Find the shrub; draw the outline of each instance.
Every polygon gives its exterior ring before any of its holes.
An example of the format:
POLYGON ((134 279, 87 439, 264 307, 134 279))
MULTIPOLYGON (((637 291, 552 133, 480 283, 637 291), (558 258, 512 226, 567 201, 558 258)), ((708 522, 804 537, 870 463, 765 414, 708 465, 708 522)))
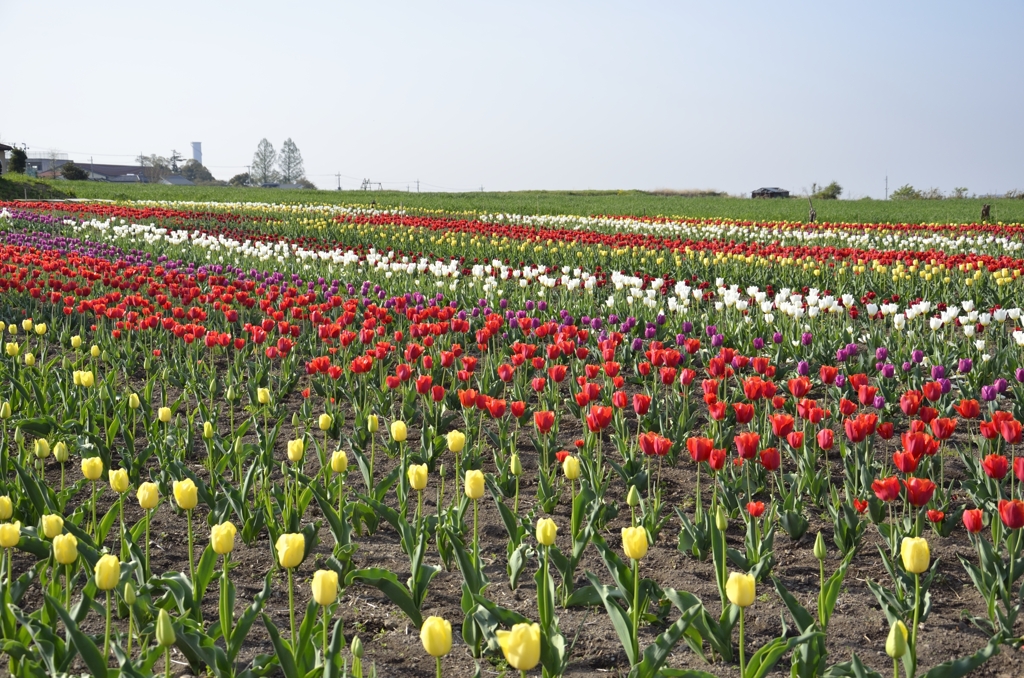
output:
POLYGON ((839 198, 843 190, 841 186, 836 181, 832 181, 830 184, 813 193, 812 197, 817 199, 826 200, 834 200, 839 198))
POLYGON ((69 161, 61 167, 61 175, 66 179, 72 181, 83 181, 89 179, 89 173, 85 170, 79 167, 72 162, 69 161))
POLYGON ((902 200, 921 199, 922 197, 922 193, 909 184, 907 184, 895 190, 890 195, 890 199, 895 200, 902 200))

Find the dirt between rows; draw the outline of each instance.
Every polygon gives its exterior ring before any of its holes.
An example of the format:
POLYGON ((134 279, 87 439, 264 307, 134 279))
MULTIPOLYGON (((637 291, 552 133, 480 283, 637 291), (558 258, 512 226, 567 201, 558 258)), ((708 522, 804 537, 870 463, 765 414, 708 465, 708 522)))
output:
MULTIPOLYGON (((934 607, 919 631, 919 672, 945 661, 971 654, 986 645, 987 636, 966 621, 965 614, 984 615, 984 603, 956 558, 958 552, 977 562, 965 530, 957 528, 949 539, 927 532, 933 556, 941 561, 931 591, 934 607)), ((868 526, 861 549, 850 567, 827 632, 829 664, 847 661, 855 651, 867 665, 887 676, 893 665, 883 650, 889 627, 866 582, 889 583, 876 547, 884 541, 873 526, 868 526)), ((431 677, 435 675, 435 661, 423 651, 416 629, 399 609, 375 588, 355 584, 341 593, 337 613, 344 621, 346 642, 359 635, 365 649, 364 666, 375 665, 379 676, 431 677)), ((625 675, 629 669, 625 654, 603 607, 556 609, 571 655, 567 676, 625 675)), ((641 564, 641 575, 654 578, 660 585, 694 593, 716 618, 721 609, 711 559, 702 562, 676 550, 680 523, 674 514, 641 564)), ((828 548, 827 575, 839 565, 839 553, 832 541, 832 524, 813 508, 807 510, 811 525, 804 537, 794 543, 780 528, 775 538, 775 574, 808 610, 816 610, 819 568, 812 549, 817 531, 823 531, 828 548)), ((481 551, 490 581, 487 597, 528 617, 536 619, 535 559, 527 564, 516 591, 509 590, 505 566, 507 535, 494 502, 486 495, 479 503, 481 551)), ((424 615, 440 615, 451 622, 456 644, 442 663, 445 677, 473 676, 477 667, 461 637, 461 572, 441 570, 431 583, 423 608, 424 615)), ((151 571, 188 571, 186 520, 164 500, 153 517, 151 535, 151 571)), ((266 529, 252 548, 236 540, 231 577, 236 589, 236 616, 253 601, 274 561, 266 529)), ((782 617, 793 627, 786 608, 770 583, 761 583, 756 602, 746 610, 746 656, 782 633, 782 617)), ((391 526, 384 522, 373 536, 357 537, 356 567, 382 567, 396 573, 401 582, 409 577, 409 563, 391 526)), ((692 516, 695 499, 696 469, 684 452, 676 468, 665 467, 661 476, 667 513, 676 505, 692 516)), ((299 620, 310 598, 311 576, 332 553, 333 538, 325 525, 316 549, 296 571, 296 607, 299 620)), ((1006 646, 972 675, 1008 678, 1024 675, 1023 653, 1006 646)), ((707 664, 683 643, 677 644, 666 666, 704 670, 721 677, 739 676, 738 664, 707 664)), ((523 467, 520 512, 533 508, 537 486, 536 455, 525 435, 519 438, 523 467)), ((622 510, 602 533, 609 545, 621 552, 620 529, 630 523, 622 481, 613 473, 606 501, 618 501, 622 510)), ((288 626, 287 580, 283 571, 275 575, 273 592, 263 608, 286 637, 288 626)), ((577 571, 576 587, 585 586, 588 570, 608 584, 612 580, 595 547, 589 546, 577 571)), ((274 650, 262 622, 256 621, 240 656, 241 662, 274 650)), ((556 543, 567 552, 570 511, 567 486, 552 518, 562 527, 556 543)), ((201 504, 194 512, 196 561, 208 543, 207 511, 201 504)), ((202 607, 208 625, 217 618, 217 581, 212 582, 202 607)), ((481 661, 481 675, 515 675, 500 658, 481 661)), ((743 550, 743 521, 733 520, 727 536, 729 546, 743 550)), ((565 417, 559 444, 569 449, 580 428, 565 417)), ((434 511, 438 476, 431 475, 424 497, 424 511, 434 511)), ((286 460, 286 441, 293 436, 288 419, 277 441, 276 460, 286 460)), ((383 455, 378 444, 376 477, 382 478, 398 462, 383 455)), ((91 613, 82 628, 102 638, 104 619, 91 613)), ((23 608, 37 610, 42 597, 37 584, 25 594, 23 608)), ((190 454, 189 465, 205 480, 202 447, 190 454)), ((17 552, 14 560, 15 576, 32 565, 31 556, 17 552)), ((641 646, 651 643, 663 628, 641 626, 641 646)), ((45 474, 52 487, 59 483, 59 467, 50 457, 45 474)), ((134 500, 124 511, 129 526, 143 517, 134 500)), ((106 487, 97 505, 101 515, 113 504, 113 493, 106 487)), ((174 675, 190 675, 181 655, 173 651, 174 675)), ((351 488, 362 492, 364 486, 353 462, 348 481, 351 488)), ((960 464, 951 453, 946 464, 947 478, 958 476, 960 464)), ((891 455, 899 436, 876 447, 876 455, 891 455)), ((706 471, 701 485, 705 507, 710 506, 710 486, 706 471)), ((303 524, 322 518, 314 501, 307 511, 303 524)), ((771 675, 789 674, 788 654, 776 666, 771 675)), ((307 451, 306 472, 316 472, 316 454, 307 451)), ((605 458, 617 459, 619 455, 605 436, 605 458)), ((430 548, 425 562, 442 565, 436 548, 430 548)), ((835 460, 829 470, 834 480, 841 484, 841 468, 835 460)), ((286 405, 289 413, 298 407, 301 397, 294 392, 286 405)), ((445 494, 451 497, 453 475, 449 463, 445 494)), ((70 479, 79 476, 75 457, 67 467, 70 479)), ((107 538, 106 545, 116 552, 116 527, 107 538)), ((409 445, 416 449, 418 430, 411 429, 409 445)), ((72 504, 88 501, 88 491, 82 491, 72 504)), ((484 471, 495 470, 486 452, 484 471)), ((114 620, 123 633, 128 621, 114 620)), ((218 430, 227 431, 226 414, 218 430)), ((393 492, 388 503, 398 505, 393 492)))

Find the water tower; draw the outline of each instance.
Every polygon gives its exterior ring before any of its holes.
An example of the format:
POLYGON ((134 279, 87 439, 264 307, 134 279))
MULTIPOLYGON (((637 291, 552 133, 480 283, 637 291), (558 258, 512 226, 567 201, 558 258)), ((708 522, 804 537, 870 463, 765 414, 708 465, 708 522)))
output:
POLYGON ((202 164, 202 157, 201 142, 191 142, 192 150, 192 157, 197 163, 202 164))

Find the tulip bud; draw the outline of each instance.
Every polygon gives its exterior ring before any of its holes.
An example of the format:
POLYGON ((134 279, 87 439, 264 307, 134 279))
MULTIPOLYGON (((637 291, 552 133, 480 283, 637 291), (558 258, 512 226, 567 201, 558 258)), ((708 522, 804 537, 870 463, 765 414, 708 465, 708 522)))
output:
POLYGON ((367 428, 368 432, 372 433, 376 433, 379 428, 379 419, 377 415, 372 414, 367 417, 367 428))
POLYGON ((5 420, 10 419, 12 414, 11 407, 9 402, 5 401, 0 406, 0 420, 5 420))
POLYGON ((825 561, 827 554, 823 534, 819 531, 817 535, 813 549, 814 556, 820 561, 825 561))
POLYGON ((422 491, 426 487, 428 469, 426 464, 419 465, 413 464, 408 467, 407 474, 408 480, 412 489, 418 491, 422 491))
POLYGON ((98 457, 82 458, 81 467, 83 475, 86 479, 94 482, 99 480, 102 476, 103 464, 102 460, 98 457))
POLYGON ((131 581, 127 581, 125 586, 124 593, 123 597, 126 604, 130 606, 136 602, 136 594, 133 586, 131 581))
POLYGON ((336 473, 343 473, 347 470, 348 464, 348 460, 346 452, 343 450, 337 450, 332 454, 331 461, 331 468, 336 473))
POLYGON ((100 348, 96 345, 91 345, 90 353, 93 358, 99 358, 101 354, 100 348))
POLYGON ((580 462, 578 457, 574 456, 567 456, 563 462, 562 466, 565 477, 569 480, 577 480, 580 476, 580 462))
POLYGON ((164 648, 171 648, 176 642, 176 635, 169 615, 165 609, 161 608, 159 612, 156 627, 156 638, 159 645, 164 648))
POLYGON ((293 412, 291 422, 293 429, 298 429, 300 421, 297 410, 296 412, 293 412))
POLYGON ((225 398, 229 401, 234 401, 236 398, 236 392, 234 388, 234 385, 230 385, 227 389, 225 393, 225 398))
POLYGON ((928 543, 925 538, 917 537, 905 537, 902 542, 901 547, 901 556, 904 567, 907 572, 916 574, 920 574, 928 570, 930 559, 930 552, 928 543))
POLYGON ((632 485, 627 495, 626 502, 630 507, 637 507, 640 503, 640 496, 638 491, 635 485, 632 485))
POLYGON ((74 563, 78 556, 77 544, 77 540, 73 534, 68 533, 56 535, 53 539, 53 550, 55 559, 59 564, 66 565, 74 563))
POLYGON ((522 475, 523 470, 520 458, 518 454, 513 454, 510 461, 510 471, 512 475, 517 477, 522 475))
POLYGON ((13 504, 9 496, 5 495, 0 497, 0 521, 5 521, 10 519, 13 514, 13 504))
POLYGON ((95 580, 98 589, 105 591, 113 590, 118 584, 120 577, 120 562, 117 556, 108 554, 101 557, 94 566, 95 580))
POLYGON ((235 536, 237 531, 234 525, 230 521, 226 521, 211 528, 211 545, 215 553, 221 555, 225 555, 233 551, 235 536))
POLYGON ((259 388, 257 391, 257 397, 259 404, 264 405, 269 405, 270 401, 270 394, 269 389, 265 388, 259 388))
POLYGON ((64 371, 65 370, 69 369, 71 366, 71 362, 67 356, 64 356, 61 361, 61 367, 64 371))
POLYGON ((530 671, 536 666, 540 659, 540 626, 536 623, 520 623, 514 625, 510 631, 498 630, 496 636, 508 664, 518 671, 530 671))
POLYGON ((754 577, 750 575, 736 572, 731 572, 728 581, 727 579, 726 590, 727 597, 731 603, 739 607, 744 608, 751 605, 754 601, 756 592, 756 585, 754 577))
POLYGON ((355 636, 352 641, 351 646, 351 651, 353 656, 357 659, 362 659, 364 652, 363 645, 359 637, 355 636))
POLYGON ((206 440, 211 440, 214 436, 214 427, 211 421, 205 421, 203 427, 203 438, 206 440))
POLYGON ((160 407, 158 410, 158 418, 161 423, 169 423, 171 419, 171 409, 168 407, 160 407))
POLYGON ((37 439, 34 444, 34 454, 39 459, 45 459, 50 456, 50 447, 48 441, 45 439, 37 439))
POLYGON ((723 532, 728 529, 728 517, 722 506, 718 506, 715 517, 716 525, 719 531, 723 532))
POLYGON ((321 431, 327 431, 331 428, 333 423, 333 419, 330 414, 323 413, 319 417, 318 422, 318 426, 321 431))
POLYGON ((197 494, 197 488, 194 483, 189 477, 182 481, 174 481, 172 489, 176 502, 180 508, 187 511, 193 509, 197 504, 198 499, 197 494))
POLYGON ((108 479, 112 490, 119 494, 122 494, 128 490, 129 483, 128 472, 124 469, 112 469, 108 471, 108 479))
POLYGON ((902 621, 896 620, 892 625, 886 641, 885 649, 888 656, 894 659, 898 659, 904 656, 908 649, 908 630, 902 621))
POLYGON ((235 455, 241 455, 243 450, 243 445, 241 437, 236 437, 234 443, 233 450, 235 455))
POLYGON ((53 448, 53 453, 56 460, 62 464, 68 462, 69 454, 66 444, 62 441, 58 441, 53 448))
POLYGON ((135 410, 139 409, 140 405, 141 405, 139 397, 136 393, 131 393, 129 396, 128 401, 130 409, 135 410))
POLYGON ((82 345, 82 339, 80 335, 76 335, 71 338, 71 347, 78 350, 82 345))
POLYGON ((144 482, 139 487, 136 496, 141 508, 148 510, 155 508, 159 500, 159 493, 158 484, 151 482, 144 482))
POLYGON ((24 442, 24 434, 20 427, 15 429, 14 438, 16 443, 21 444, 24 442))

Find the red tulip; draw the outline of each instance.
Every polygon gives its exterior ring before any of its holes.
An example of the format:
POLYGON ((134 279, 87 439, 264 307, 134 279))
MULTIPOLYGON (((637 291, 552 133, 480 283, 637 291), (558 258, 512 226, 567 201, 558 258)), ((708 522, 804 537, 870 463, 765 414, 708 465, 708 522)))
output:
POLYGON ((457 391, 462 407, 467 408, 474 407, 476 402, 477 393, 474 389, 462 390, 461 389, 457 391))
POLYGON ((713 420, 720 421, 725 418, 726 403, 722 402, 718 402, 709 406, 709 415, 713 420))
POLYGON ((834 432, 830 429, 821 429, 816 436, 819 447, 824 450, 830 450, 834 443, 834 432))
POLYGON ((963 523, 968 532, 974 534, 980 532, 983 528, 983 510, 976 508, 974 509, 965 510, 962 516, 963 523))
POLYGON ((795 398, 801 398, 809 392, 811 388, 811 380, 804 376, 800 377, 788 380, 787 385, 790 392, 795 398))
POLYGON ((612 402, 613 406, 619 409, 624 409, 627 405, 629 401, 627 396, 625 392, 621 390, 616 390, 612 395, 612 402))
POLYGON ((687 387, 691 385, 696 376, 696 372, 691 369, 687 368, 680 371, 679 377, 679 381, 682 387, 687 387))
POLYGON ((933 523, 940 523, 945 519, 945 514, 943 511, 931 509, 926 512, 926 516, 929 521, 933 523))
POLYGON ((531 380, 531 386, 535 392, 542 392, 546 387, 546 379, 542 377, 536 377, 531 380))
POLYGON ((898 451, 893 454, 894 464, 898 470, 906 474, 913 473, 917 468, 920 458, 912 453, 898 451))
POLYGON ((930 424, 938 415, 938 410, 931 407, 921 407, 918 413, 918 415, 924 424, 930 424))
POLYGON ((586 422, 589 430, 596 433, 603 430, 610 424, 612 417, 612 408, 605 406, 592 406, 586 417, 586 422))
POLYGON ((1022 437, 1022 426, 1020 422, 1015 419, 1001 421, 999 428, 1000 433, 1007 444, 1020 444, 1022 437))
POLYGON ((904 414, 909 417, 916 415, 921 403, 921 394, 917 391, 907 391, 900 397, 900 407, 904 414))
POLYGON ((864 406, 870 406, 873 402, 879 388, 873 386, 863 385, 857 389, 859 403, 864 406))
POLYGON ((922 389, 923 397, 932 402, 938 401, 942 395, 942 386, 937 380, 923 385, 922 389))
POLYGON ((884 502, 892 501, 899 497, 900 487, 899 479, 895 476, 891 476, 890 478, 878 479, 872 482, 872 489, 878 499, 884 502))
POLYGON ((692 437, 687 440, 687 448, 692 458, 696 462, 708 461, 714 442, 712 439, 700 437, 692 437))
POLYGON ((848 417, 854 413, 857 409, 857 405, 854 403, 842 397, 839 408, 841 414, 848 417))
POLYGON ((537 429, 540 434, 546 434, 550 432, 554 424, 555 420, 554 413, 550 411, 538 411, 534 413, 534 423, 537 429))
POLYGON ((830 385, 834 383, 838 373, 838 368, 831 366, 822 365, 819 371, 819 375, 822 382, 824 384, 830 385))
POLYGON ((765 507, 764 502, 749 502, 746 506, 747 512, 754 518, 758 518, 764 513, 765 507))
POLYGON ((439 385, 434 385, 431 390, 431 397, 434 402, 440 402, 444 400, 446 391, 443 386, 439 385))
POLYGON ((802 448, 804 440, 804 436, 803 432, 797 431, 793 431, 787 435, 786 439, 791 448, 796 449, 802 448))
POLYGON ((781 465, 781 456, 778 450, 771 446, 760 451, 759 455, 761 464, 769 471, 776 471, 781 465))
POLYGON ((633 408, 636 414, 640 416, 646 415, 649 410, 651 402, 651 397, 645 394, 637 393, 633 397, 633 408))
POLYGON ((1009 462, 1005 456, 993 454, 989 454, 981 462, 982 467, 986 475, 997 480, 1002 480, 1007 474, 1009 470, 1009 462))
POLYGON ((892 437, 894 428, 892 422, 885 422, 878 425, 876 431, 880 438, 884 440, 888 440, 892 437))
POLYGON ((745 432, 734 437, 734 442, 736 446, 738 455, 744 459, 753 459, 757 454, 760 442, 760 435, 754 432, 745 432))
POLYGON ((1000 500, 998 504, 998 510, 1002 521, 1005 526, 1010 529, 1020 529, 1024 524, 1024 501, 1015 499, 1011 500, 1000 500))
POLYGON ((936 439, 945 440, 951 437, 955 430, 956 426, 956 420, 951 418, 936 418, 931 421, 931 429, 936 439))
POLYGON ((724 468, 727 455, 727 450, 723 449, 712 449, 709 458, 709 464, 714 471, 719 471, 724 468))
POLYGON ((426 395, 429 391, 432 385, 432 377, 429 375, 422 375, 416 379, 415 386, 417 393, 421 395, 426 395))
POLYGON ((904 480, 903 483, 907 491, 907 497, 910 504, 916 507, 921 507, 927 504, 931 500, 936 486, 931 480, 913 477, 908 480, 904 480))
POLYGON ((515 401, 510 404, 510 409, 514 417, 518 419, 524 415, 526 407, 526 403, 522 401, 515 401))
POLYGON ((735 412, 737 424, 748 424, 752 419, 755 411, 753 405, 746 403, 734 403, 732 406, 735 412))
POLYGON ((954 406, 954 408, 964 419, 973 419, 980 416, 980 406, 977 400, 972 400, 962 399, 959 404, 954 406))
POLYGON ((752 376, 742 382, 742 386, 745 396, 748 400, 755 401, 762 397, 762 387, 763 381, 760 377, 752 376))
POLYGON ((570 456, 570 452, 566 450, 561 450, 555 453, 556 460, 559 464, 563 463, 566 458, 570 456))
POLYGON ((863 500, 857 499, 853 499, 853 505, 855 509, 859 514, 863 514, 869 506, 868 502, 863 500))
POLYGON ((774 414, 769 417, 772 427, 773 434, 779 438, 783 438, 789 434, 793 429, 794 425, 794 419, 791 415, 785 414, 774 414))
POLYGON ((492 418, 499 418, 505 414, 507 404, 504 399, 492 399, 494 398, 488 400, 486 408, 492 418))
POLYGON ((1024 484, 1024 457, 1015 457, 1013 460, 1013 471, 1016 478, 1024 484))

